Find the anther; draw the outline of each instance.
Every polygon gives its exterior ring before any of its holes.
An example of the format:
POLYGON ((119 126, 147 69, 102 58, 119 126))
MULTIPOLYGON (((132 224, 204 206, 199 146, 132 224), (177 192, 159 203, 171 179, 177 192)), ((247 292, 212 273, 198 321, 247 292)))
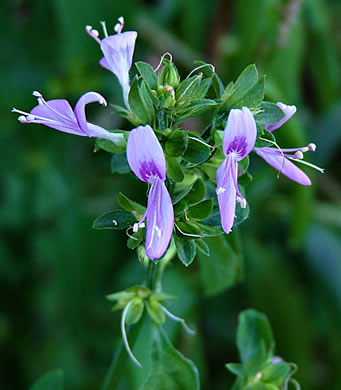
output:
POLYGON ((156 233, 157 238, 160 238, 162 234, 161 229, 159 227, 155 226, 154 225, 154 230, 156 233))
POLYGON ((316 148, 316 144, 312 143, 310 143, 309 145, 308 143, 307 149, 308 147, 309 151, 315 152, 316 148))
POLYGON ((42 94, 41 93, 37 91, 33 91, 32 95, 38 98, 42 98, 42 94))
POLYGON ((29 121, 33 121, 37 118, 33 115, 29 114, 27 117, 27 120, 29 121))
POLYGON ((133 232, 136 233, 137 232, 139 228, 139 224, 137 223, 136 222, 133 226, 133 232))
POLYGON ((225 192, 226 191, 225 188, 221 187, 219 187, 216 191, 217 195, 219 195, 225 192))
POLYGON ((246 199, 244 198, 242 198, 238 196, 236 198, 237 200, 240 204, 241 208, 246 208, 247 204, 246 199))
POLYGON ((116 220, 112 220, 112 222, 114 225, 115 226, 119 225, 118 224, 116 220))
POLYGON ((22 123, 23 123, 27 122, 27 118, 23 115, 22 115, 18 117, 18 121, 22 123))
POLYGON ((85 27, 87 33, 90 33, 92 29, 92 26, 88 25, 85 27))
POLYGON ((300 159, 300 160, 304 158, 303 152, 301 151, 297 151, 296 153, 295 151, 294 158, 299 159, 300 159))

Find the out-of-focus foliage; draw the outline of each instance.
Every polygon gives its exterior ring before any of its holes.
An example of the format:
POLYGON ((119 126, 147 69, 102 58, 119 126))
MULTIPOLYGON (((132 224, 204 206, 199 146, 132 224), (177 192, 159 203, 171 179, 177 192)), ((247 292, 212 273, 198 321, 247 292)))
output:
MULTIPOLYGON (((312 177, 313 187, 303 188, 283 177, 276 179, 276 172, 262 163, 250 166, 254 180, 247 190, 252 214, 226 246, 223 238, 214 238, 215 250, 210 257, 201 254, 186 270, 180 261, 174 261, 164 277, 164 291, 181 298, 169 303, 169 309, 190 322, 199 323, 196 336, 191 338, 183 335, 178 325, 167 322, 167 333, 172 343, 199 366, 203 390, 229 388, 234 379, 223 366, 227 361, 239 361, 234 341, 238 312, 249 306, 266 313, 276 336, 277 354, 299 366, 296 376, 303 389, 340 389, 341 385, 338 369, 341 363, 341 343, 339 335, 341 320, 341 264, 339 259, 341 228, 341 189, 340 185, 341 107, 340 80, 341 37, 338 25, 341 13, 341 4, 335 0, 295 0, 184 1, 174 0, 148 1, 128 0, 124 2, 83 0, 79 2, 66 0, 46 1, 4 0, 1 5, 0 120, 0 180, 0 389, 27 390, 37 377, 54 368, 61 368, 65 373, 65 388, 83 390, 100 388, 114 351, 120 343, 119 314, 111 312, 104 295, 141 283, 145 276, 145 269, 125 246, 124 232, 91 230, 94 217, 117 207, 116 196, 120 190, 139 203, 145 203, 145 187, 131 176, 126 178, 110 171, 110 156, 104 152, 92 153, 93 141, 63 134, 38 126, 20 126, 10 111, 12 106, 28 109, 34 106, 33 90, 41 91, 49 99, 66 97, 73 103, 85 91, 98 90, 112 103, 121 104, 121 94, 116 80, 110 73, 98 66, 99 48, 85 33, 85 25, 99 26, 99 21, 104 19, 112 26, 118 16, 125 15, 127 29, 137 30, 139 34, 135 57, 157 65, 161 54, 168 50, 184 75, 198 58, 215 64, 225 83, 235 79, 246 65, 253 62, 267 77, 266 99, 298 105, 298 113, 278 133, 280 144, 295 147, 311 141, 318 145, 313 161, 327 169, 325 175, 312 177), (228 258, 234 265, 234 272, 214 283, 203 270, 212 262, 216 275, 220 277, 228 258), (243 257, 233 255, 237 246, 242 248, 243 257), (243 279, 243 283, 227 290, 232 284, 243 279)), ((129 362, 125 369, 121 389, 138 389, 146 379, 147 373, 138 370, 129 362)), ((89 107, 89 116, 100 115, 95 121, 107 128, 130 128, 107 110, 89 107)), ((150 325, 147 320, 142 326, 133 350, 143 363, 144 350, 152 348, 150 325)), ((188 120, 188 130, 203 130, 205 123, 188 120)))

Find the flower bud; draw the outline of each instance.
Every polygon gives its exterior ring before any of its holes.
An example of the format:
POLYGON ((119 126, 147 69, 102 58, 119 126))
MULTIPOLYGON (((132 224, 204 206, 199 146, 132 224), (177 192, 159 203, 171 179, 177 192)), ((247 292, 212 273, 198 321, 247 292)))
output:
POLYGON ((160 85, 169 86, 175 89, 177 88, 180 82, 180 78, 176 66, 168 60, 164 59, 164 65, 162 70, 159 76, 159 83, 160 85))

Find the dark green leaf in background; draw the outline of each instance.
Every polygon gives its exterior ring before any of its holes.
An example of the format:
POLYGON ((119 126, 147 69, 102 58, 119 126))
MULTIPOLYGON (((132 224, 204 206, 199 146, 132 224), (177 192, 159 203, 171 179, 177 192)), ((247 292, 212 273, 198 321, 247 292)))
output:
POLYGON ((93 229, 113 229, 117 230, 124 229, 132 225, 136 222, 136 218, 132 213, 125 210, 117 210, 108 212, 96 218, 96 219, 93 223, 93 229))
POLYGON ((64 374, 62 370, 58 369, 53 371, 52 371, 42 377, 35 382, 30 389, 31 390, 63 390, 64 388, 64 374))

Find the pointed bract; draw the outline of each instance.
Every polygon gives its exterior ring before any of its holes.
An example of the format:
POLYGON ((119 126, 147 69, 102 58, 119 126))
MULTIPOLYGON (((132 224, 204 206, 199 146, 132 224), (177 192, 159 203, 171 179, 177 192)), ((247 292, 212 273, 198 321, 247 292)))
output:
POLYGON ((38 101, 38 105, 32 109, 30 113, 28 113, 15 109, 11 110, 22 115, 18 118, 21 123, 35 123, 44 125, 66 133, 82 136, 104 138, 110 140, 118 145, 124 145, 124 136, 121 134, 113 134, 103 128, 86 121, 85 110, 86 105, 93 102, 97 102, 106 106, 107 104, 104 98, 99 94, 95 92, 89 92, 83 95, 78 101, 73 112, 73 110, 67 100, 61 99, 46 101, 40 93, 34 90, 33 95, 37 97, 38 101))
POLYGON ((151 184, 148 199, 147 209, 142 219, 133 227, 136 232, 140 226, 143 227, 143 222, 146 218, 146 253, 149 258, 153 260, 162 257, 167 249, 172 236, 174 221, 174 214, 172 201, 164 182, 166 178, 166 163, 164 153, 160 144, 154 132, 150 126, 140 126, 130 132, 127 144, 127 159, 130 167, 137 177, 141 180, 151 184))
POLYGON ((274 124, 266 126, 264 126, 267 130, 271 132, 279 128, 280 127, 292 117, 296 112, 296 110, 297 110, 295 105, 292 105, 290 106, 280 102, 278 102, 277 105, 283 112, 285 114, 284 118, 280 121, 274 124))

